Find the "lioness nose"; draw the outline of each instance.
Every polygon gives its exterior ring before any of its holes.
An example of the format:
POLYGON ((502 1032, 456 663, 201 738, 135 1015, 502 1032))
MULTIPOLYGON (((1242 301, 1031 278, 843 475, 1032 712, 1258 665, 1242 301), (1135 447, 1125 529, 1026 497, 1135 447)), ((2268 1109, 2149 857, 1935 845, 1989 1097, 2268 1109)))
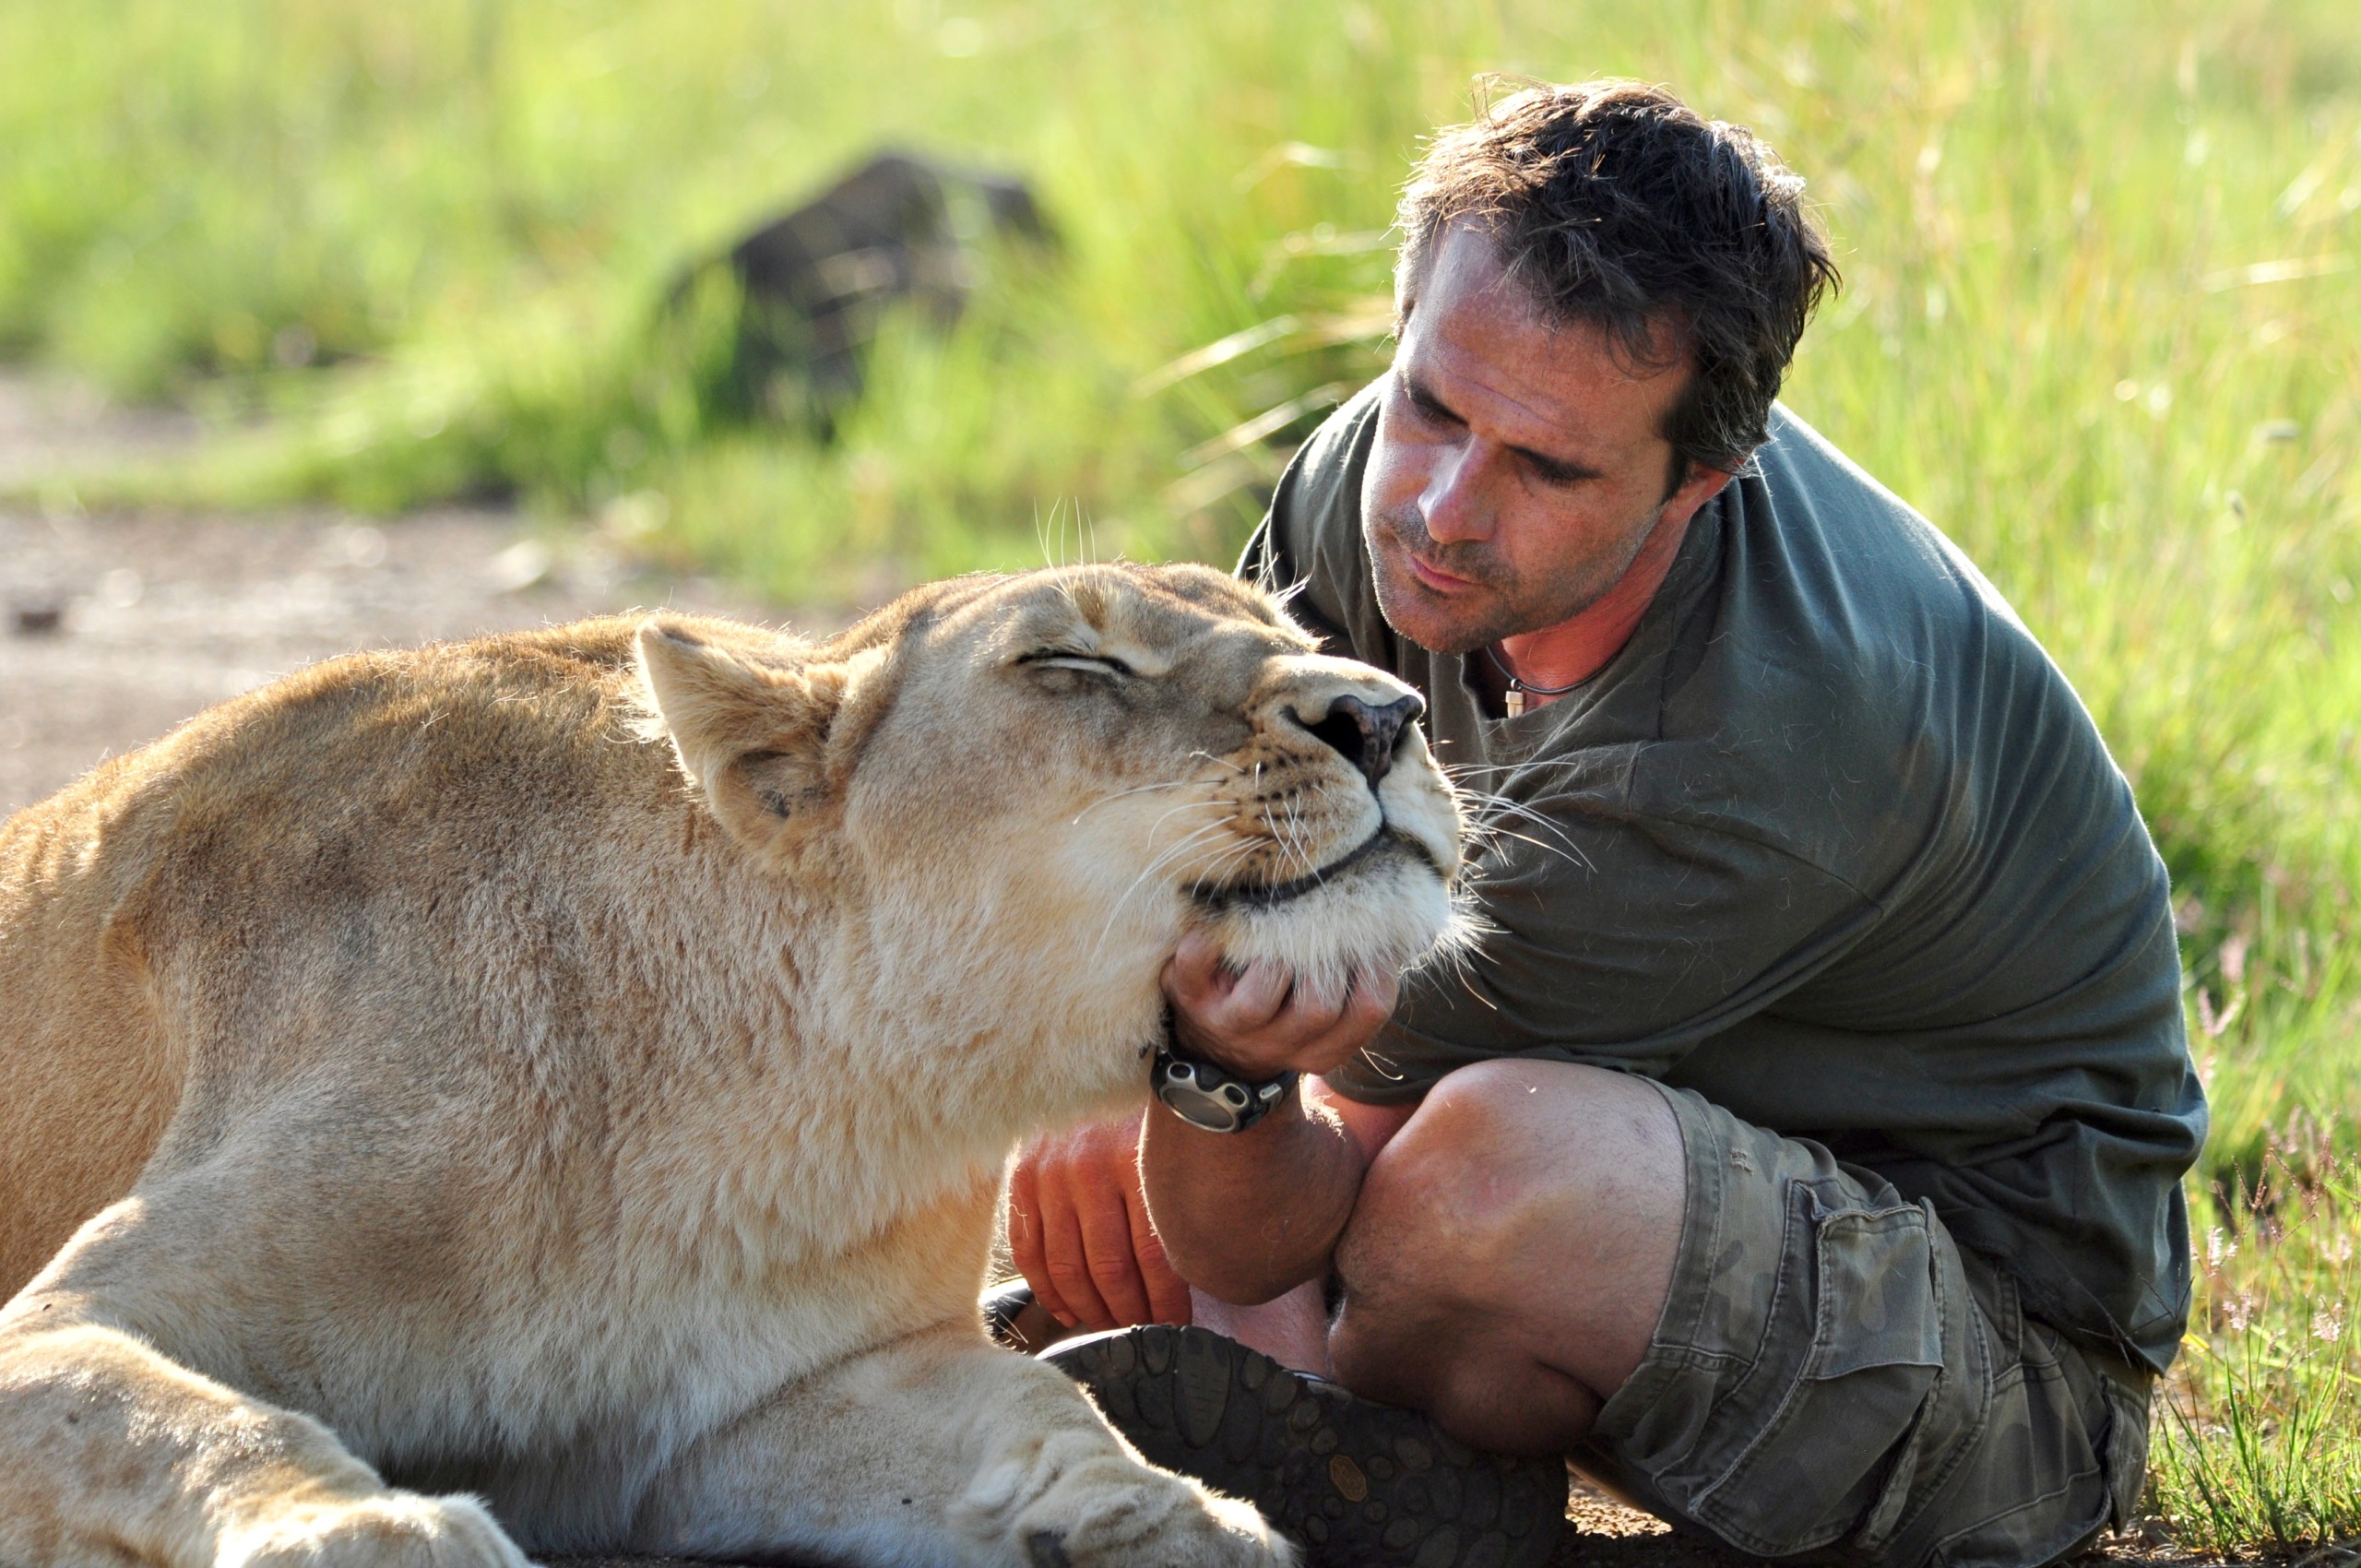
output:
POLYGON ((1343 695, 1334 699, 1326 715, 1315 722, 1305 722, 1305 729, 1354 763, 1374 790, 1392 766, 1396 745, 1405 726, 1419 718, 1425 705, 1421 697, 1414 693, 1378 707, 1356 696, 1343 695))

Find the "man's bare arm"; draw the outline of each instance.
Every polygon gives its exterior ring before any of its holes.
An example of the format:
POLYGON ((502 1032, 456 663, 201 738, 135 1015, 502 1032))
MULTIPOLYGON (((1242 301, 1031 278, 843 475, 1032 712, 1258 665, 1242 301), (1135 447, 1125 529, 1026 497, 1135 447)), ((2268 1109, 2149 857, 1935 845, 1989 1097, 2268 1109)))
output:
MULTIPOLYGON (((1301 1091, 1258 1125, 1240 1134, 1210 1134, 1157 1111, 1145 1123, 1139 1164, 1154 1224, 1179 1275, 1213 1296, 1241 1304, 1264 1301, 1323 1272, 1375 1151, 1409 1114, 1346 1102, 1308 1076, 1301 1091)), ((1393 976, 1359 976, 1344 996, 1326 998, 1303 993, 1285 971, 1262 964, 1233 971, 1204 938, 1185 940, 1164 976, 1181 1049, 1254 1080, 1291 1069, 1314 1075, 1339 1068, 1373 1038, 1394 1006, 1397 987, 1393 976)))
MULTIPOLYGON (((1011 1170, 1008 1220, 1014 1258, 1042 1304, 1070 1328, 1190 1319, 1187 1280, 1216 1297, 1240 1302, 1264 1300, 1323 1272, 1370 1162, 1410 1111, 1369 1107, 1331 1096, 1308 1076, 1305 1091, 1248 1133, 1222 1135, 1192 1129, 1157 1106, 1140 1117, 1044 1138, 1023 1150, 1011 1170), (1143 1175, 1158 1194, 1151 1228, 1143 1175)), ((1394 1006, 1397 986, 1393 976, 1361 976, 1342 998, 1302 992, 1286 972, 1262 964, 1232 971, 1209 940, 1186 938, 1163 978, 1181 1047, 1258 1081, 1291 1069, 1314 1076, 1340 1067, 1374 1037, 1394 1006)))
POLYGON ((1370 1107, 1333 1096, 1318 1079, 1306 1078, 1299 1093, 1255 1127, 1237 1134, 1208 1134, 1158 1110, 1147 1116, 1142 1135, 1140 1167, 1151 1218, 1177 1273, 1211 1296, 1238 1304, 1263 1302, 1325 1272, 1375 1152, 1409 1117, 1416 1106, 1370 1107))

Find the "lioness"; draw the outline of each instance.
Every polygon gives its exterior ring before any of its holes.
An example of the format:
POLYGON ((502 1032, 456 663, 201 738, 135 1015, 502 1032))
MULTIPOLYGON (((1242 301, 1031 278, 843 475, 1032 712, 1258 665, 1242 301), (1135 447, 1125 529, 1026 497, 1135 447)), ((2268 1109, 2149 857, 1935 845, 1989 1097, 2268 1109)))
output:
POLYGON ((1459 819, 1399 681, 1313 649, 1271 600, 1204 568, 1099 566, 935 585, 819 645, 718 621, 617 619, 323 665, 213 710, 0 828, 0 1561, 15 1563, 520 1563, 518 1547, 962 1563, 1270 1563, 1292 1557, 1250 1508, 1142 1464, 1056 1370, 987 1344, 975 1312, 1003 1156, 1028 1132, 1139 1105, 1163 1023, 1158 971, 1189 929, 1329 988, 1452 939, 1459 819))

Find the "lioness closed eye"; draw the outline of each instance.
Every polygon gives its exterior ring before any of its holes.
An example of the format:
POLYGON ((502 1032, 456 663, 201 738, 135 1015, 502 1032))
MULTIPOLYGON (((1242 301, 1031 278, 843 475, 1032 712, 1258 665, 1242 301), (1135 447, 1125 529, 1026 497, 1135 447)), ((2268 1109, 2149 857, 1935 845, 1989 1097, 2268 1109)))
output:
POLYGON ((1204 569, 1105 566, 936 585, 820 645, 716 621, 616 620, 324 665, 214 710, 0 827, 0 1562, 518 1564, 519 1550, 817 1555, 857 1562, 1246 1564, 1291 1557, 1249 1506, 1141 1464, 1058 1371, 988 1345, 974 1313, 1003 1156, 1029 1132, 1141 1104, 1161 1018, 1158 970, 1191 929, 1333 989, 1367 966, 1406 966, 1453 935, 1459 818, 1417 727, 1366 722, 1410 695, 1388 675, 1318 654, 1268 599, 1204 569))

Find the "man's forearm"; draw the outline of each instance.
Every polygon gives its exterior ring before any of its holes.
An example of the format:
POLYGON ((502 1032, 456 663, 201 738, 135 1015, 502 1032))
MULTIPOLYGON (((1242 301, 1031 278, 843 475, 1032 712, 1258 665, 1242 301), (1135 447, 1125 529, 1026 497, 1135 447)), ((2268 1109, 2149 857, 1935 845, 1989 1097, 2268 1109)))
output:
POLYGON ((1173 1267, 1193 1286, 1223 1301, 1249 1304, 1269 1300, 1323 1273, 1352 1211, 1370 1154, 1311 1079, 1287 1104, 1244 1134, 1208 1134, 1153 1107, 1144 1125, 1140 1164, 1150 1216, 1173 1267))

